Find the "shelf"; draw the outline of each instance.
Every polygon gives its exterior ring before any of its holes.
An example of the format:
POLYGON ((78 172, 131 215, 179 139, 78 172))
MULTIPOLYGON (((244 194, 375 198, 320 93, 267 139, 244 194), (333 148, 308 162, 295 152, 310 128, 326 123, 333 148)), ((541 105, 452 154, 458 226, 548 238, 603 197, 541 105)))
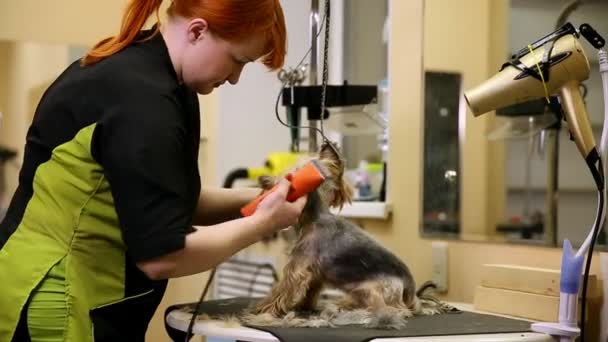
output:
POLYGON ((354 201, 349 205, 345 205, 342 210, 332 209, 332 213, 343 217, 350 218, 362 218, 383 219, 387 219, 392 209, 390 204, 385 202, 362 202, 354 201))
MULTIPOLYGON (((567 193, 593 193, 597 192, 597 189, 590 187, 584 187, 568 187, 558 188, 556 192, 567 193)), ((507 192, 524 192, 527 190, 523 187, 507 187, 507 192)), ((548 188, 542 187, 531 187, 529 190, 534 193, 539 192, 546 192, 548 188)))

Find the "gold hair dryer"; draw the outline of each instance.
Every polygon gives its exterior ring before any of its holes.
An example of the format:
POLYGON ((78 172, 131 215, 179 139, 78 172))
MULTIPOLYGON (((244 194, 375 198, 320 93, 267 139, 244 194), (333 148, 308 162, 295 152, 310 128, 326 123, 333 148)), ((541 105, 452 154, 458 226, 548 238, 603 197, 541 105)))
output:
POLYGON ((501 71, 480 85, 465 92, 464 96, 474 116, 478 116, 491 111, 512 105, 549 96, 555 94, 559 95, 569 130, 582 156, 589 163, 596 163, 598 156, 595 140, 593 135, 580 89, 580 83, 589 77, 590 67, 588 60, 578 38, 578 32, 568 23, 561 28, 515 54, 510 61, 504 64, 501 71))

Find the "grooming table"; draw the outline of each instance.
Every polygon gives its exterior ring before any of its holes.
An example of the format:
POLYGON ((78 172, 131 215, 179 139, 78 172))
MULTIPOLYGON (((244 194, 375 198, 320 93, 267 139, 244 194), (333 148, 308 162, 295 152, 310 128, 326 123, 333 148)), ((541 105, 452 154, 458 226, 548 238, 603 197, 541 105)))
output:
MULTIPOLYGON (((548 335, 531 332, 530 321, 471 311, 467 304, 453 305, 463 311, 435 316, 423 316, 410 318, 406 327, 401 330, 379 330, 356 327, 322 328, 290 328, 229 326, 225 322, 208 320, 197 320, 192 329, 193 334, 209 337, 241 341, 258 342, 336 342, 349 341, 398 342, 447 341, 454 342, 461 341, 482 342, 550 342, 555 341, 548 335)), ((183 341, 196 303, 170 306, 165 313, 165 324, 167 331, 174 341, 183 341)), ((214 315, 238 313, 257 300, 250 298, 234 298, 203 302, 198 312, 214 315)))

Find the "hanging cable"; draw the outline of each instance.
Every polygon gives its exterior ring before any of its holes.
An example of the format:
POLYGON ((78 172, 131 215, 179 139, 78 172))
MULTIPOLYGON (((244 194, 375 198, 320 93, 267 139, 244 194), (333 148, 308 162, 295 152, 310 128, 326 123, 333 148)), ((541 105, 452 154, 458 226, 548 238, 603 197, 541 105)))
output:
MULTIPOLYGON (((280 100, 282 96, 283 90, 287 84, 287 82, 283 81, 275 103, 275 115, 278 121, 283 125, 289 128, 308 129, 312 129, 319 133, 323 139, 324 142, 331 142, 324 133, 323 124, 323 119, 326 108, 326 97, 328 78, 328 64, 329 54, 330 32, 330 0, 325 0, 324 10, 325 12, 321 27, 317 33, 315 39, 317 39, 321 32, 325 29, 324 42, 323 65, 321 91, 321 114, 320 112, 321 120, 320 128, 309 126, 300 126, 292 125, 283 121, 280 116, 278 108, 280 100)), ((312 49, 312 45, 305 56, 293 70, 297 70, 308 55, 312 49)), ((341 154, 333 144, 329 143, 329 147, 341 158, 341 154)), ((308 151, 312 153, 316 151, 308 151)))

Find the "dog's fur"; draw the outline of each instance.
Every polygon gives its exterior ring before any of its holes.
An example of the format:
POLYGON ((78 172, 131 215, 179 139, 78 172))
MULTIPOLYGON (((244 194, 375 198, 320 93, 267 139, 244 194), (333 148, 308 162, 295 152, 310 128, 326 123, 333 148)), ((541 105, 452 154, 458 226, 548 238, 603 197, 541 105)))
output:
MULTIPOLYGON (((438 300, 428 293, 435 287, 432 283, 426 283, 416 292, 414 278, 407 266, 397 257, 354 224, 329 212, 330 207, 341 207, 351 200, 352 190, 343 177, 344 163, 332 147, 325 142, 317 159, 330 173, 320 188, 310 194, 299 221, 294 227, 298 238, 291 251, 281 279, 268 296, 264 298, 246 315, 240 319, 250 325, 309 326, 333 326, 357 324, 372 328, 402 328, 411 315, 430 315, 449 311, 454 309, 438 300), (321 290, 328 287, 341 290, 345 295, 337 301, 323 301, 319 299, 321 290)), ((262 188, 269 189, 276 184, 276 179, 265 177, 260 180, 262 188)))

